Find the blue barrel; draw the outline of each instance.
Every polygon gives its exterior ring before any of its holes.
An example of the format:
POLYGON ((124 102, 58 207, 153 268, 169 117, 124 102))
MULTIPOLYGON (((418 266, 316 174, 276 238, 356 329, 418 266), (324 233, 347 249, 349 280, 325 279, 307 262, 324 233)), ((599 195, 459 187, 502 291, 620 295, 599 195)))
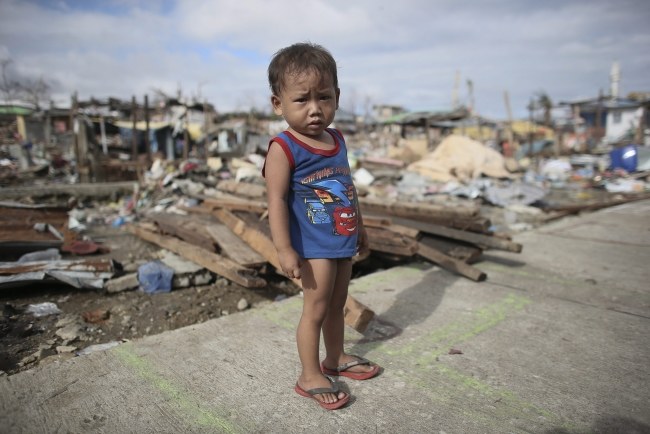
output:
POLYGON ((617 148, 613 150, 609 153, 611 162, 610 163, 610 168, 615 169, 619 168, 627 171, 628 172, 633 172, 637 170, 638 158, 637 146, 632 144, 617 148))

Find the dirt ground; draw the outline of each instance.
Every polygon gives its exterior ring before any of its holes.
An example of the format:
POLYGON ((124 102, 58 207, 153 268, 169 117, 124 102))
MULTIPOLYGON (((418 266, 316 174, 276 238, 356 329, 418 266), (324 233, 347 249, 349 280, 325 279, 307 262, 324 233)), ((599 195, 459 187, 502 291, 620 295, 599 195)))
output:
MULTIPOLYGON (((97 344, 105 344, 156 334, 238 312, 244 303, 249 308, 267 302, 272 302, 279 297, 290 296, 299 292, 298 288, 273 272, 263 276, 270 284, 264 288, 251 290, 214 275, 211 283, 203 286, 175 289, 167 293, 148 294, 138 290, 109 294, 102 290, 82 290, 62 285, 42 284, 2 290, 0 296, 3 309, 0 324, 0 375, 9 375, 32 368, 38 365, 75 356, 76 352, 97 344), (29 306, 45 302, 55 303, 61 313, 37 317, 28 311, 29 306)), ((101 242, 111 249, 110 253, 98 256, 112 258, 123 265, 151 258, 160 248, 143 241, 121 229, 105 226, 91 228, 89 233, 94 241, 101 242)))

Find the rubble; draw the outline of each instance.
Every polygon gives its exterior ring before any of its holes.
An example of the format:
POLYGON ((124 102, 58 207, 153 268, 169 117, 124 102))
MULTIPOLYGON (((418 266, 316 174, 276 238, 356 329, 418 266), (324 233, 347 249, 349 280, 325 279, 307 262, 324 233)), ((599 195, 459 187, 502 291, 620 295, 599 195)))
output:
MULTIPOLYGON (((268 226, 265 185, 260 173, 269 136, 263 122, 237 121, 217 128, 192 121, 190 128, 177 122, 182 116, 207 110, 187 104, 166 106, 169 116, 151 123, 111 120, 98 101, 78 104, 77 118, 86 130, 75 132, 80 150, 69 147, 40 154, 29 172, 19 172, 20 165, 29 163, 9 156, 1 160, 0 181, 12 188, 0 188, 0 285, 1 292, 26 289, 28 284, 59 291, 61 287, 82 289, 100 303, 80 302, 75 315, 68 315, 65 296, 47 293, 63 313, 34 319, 34 325, 25 320, 25 309, 18 302, 5 307, 5 321, 23 334, 48 336, 48 349, 20 353, 25 367, 55 354, 83 354, 83 348, 103 340, 114 342, 187 324, 180 321, 185 309, 193 309, 196 321, 247 309, 264 297, 277 301, 300 291, 298 284, 282 276, 268 226), (164 291, 136 291, 145 285, 137 271, 155 261, 168 269, 164 291), (115 252, 120 243, 138 243, 125 254, 115 252), (101 121, 110 132, 98 133, 101 121), (220 305, 228 297, 230 305, 220 305)), ((498 144, 497 137, 484 140, 459 123, 469 115, 461 111, 450 114, 422 113, 403 115, 348 137, 348 152, 366 228, 370 236, 370 254, 354 259, 354 276, 408 261, 426 261, 464 278, 481 281, 488 276, 474 265, 488 249, 501 249, 515 254, 525 247, 511 241, 510 235, 567 215, 649 197, 647 148, 619 146, 597 153, 566 152, 556 143, 551 128, 509 125, 520 146, 498 144), (531 129, 544 132, 526 146, 522 139, 531 129), (635 150, 636 164, 622 158, 635 150)), ((374 315, 372 309, 350 296, 345 307, 346 324, 362 332, 374 315)), ((147 113, 142 106, 109 102, 109 106, 131 114, 147 113)))

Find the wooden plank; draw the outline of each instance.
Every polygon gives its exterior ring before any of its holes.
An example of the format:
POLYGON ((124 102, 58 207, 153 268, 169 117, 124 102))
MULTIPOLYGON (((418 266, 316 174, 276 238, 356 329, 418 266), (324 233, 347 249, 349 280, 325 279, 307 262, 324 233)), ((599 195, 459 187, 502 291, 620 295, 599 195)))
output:
POLYGON ((367 213, 374 213, 387 214, 391 216, 410 216, 415 215, 430 218, 434 216, 451 219, 458 218, 466 218, 478 216, 479 210, 478 206, 466 207, 453 207, 441 205, 425 203, 390 201, 361 197, 359 200, 361 209, 363 216, 367 213))
POLYGON ((386 253, 396 254, 403 256, 412 256, 417 252, 418 248, 417 241, 411 238, 392 232, 387 229, 382 229, 370 227, 367 227, 366 230, 368 234, 370 249, 386 253))
POLYGON ((266 189, 265 185, 255 184, 248 182, 239 182, 235 180, 221 180, 216 187, 219 190, 234 194, 241 197, 242 196, 250 198, 266 198, 266 189))
POLYGON ((243 211, 252 212, 260 214, 264 213, 267 209, 267 205, 266 202, 241 199, 217 198, 205 198, 203 201, 202 206, 210 209, 225 208, 234 211, 243 211))
POLYGON ((486 274, 480 270, 459 260, 446 255, 433 248, 419 242, 418 256, 419 255, 428 260, 435 263, 448 270, 469 278, 475 281, 482 281, 486 279, 486 274))
POLYGON ((388 217, 373 215, 363 215, 363 222, 364 226, 369 227, 386 227, 392 225, 392 220, 388 217))
POLYGON ((225 257, 175 238, 154 233, 136 225, 128 225, 127 227, 130 232, 145 240, 171 251, 203 267, 247 288, 260 288, 266 286, 267 282, 263 279, 255 275, 252 270, 242 267, 235 262, 225 257))
POLYGON ((428 217, 419 217, 419 216, 414 219, 436 224, 461 230, 484 234, 489 233, 489 229, 492 225, 492 222, 488 218, 476 216, 477 217, 464 218, 462 217, 450 219, 443 218, 439 218, 435 216, 428 217))
MULTIPOLYGON (((226 209, 219 209, 214 211, 214 215, 218 218, 237 235, 241 237, 248 245, 259 253, 278 270, 281 270, 278 255, 272 240, 261 231, 248 224, 226 209)), ((353 297, 349 295, 347 296, 344 312, 344 318, 345 324, 362 333, 367 327, 369 323, 374 317, 374 312, 353 297)), ((300 280, 296 279, 291 279, 296 285, 301 286, 300 280)))
MULTIPOLYGON (((423 221, 429 223, 433 223, 457 229, 480 233, 487 233, 491 225, 491 221, 487 218, 479 216, 469 217, 457 217, 451 218, 432 215, 419 215, 418 213, 402 212, 398 212, 396 216, 412 219, 418 221, 423 221)), ((366 226, 377 227, 387 227, 394 223, 389 215, 369 214, 364 213, 363 219, 366 226)))
POLYGON ((477 261, 482 255, 482 249, 464 242, 445 238, 427 234, 422 237, 419 242, 435 249, 448 256, 462 261, 466 263, 472 263, 477 261))
POLYGON ((205 225, 205 229, 220 248, 220 253, 228 257, 244 267, 258 267, 267 262, 261 255, 252 249, 249 245, 244 242, 227 227, 220 223, 211 223, 205 225))
POLYGON ((464 231, 430 223, 426 223, 402 218, 395 218, 394 221, 402 225, 418 229, 422 232, 462 241, 482 247, 490 248, 519 253, 522 249, 522 245, 514 242, 487 235, 464 231))
POLYGON ((176 236, 184 241, 211 252, 215 252, 214 241, 204 228, 202 223, 193 221, 191 217, 180 216, 171 214, 157 213, 153 213, 146 216, 155 222, 164 233, 176 236))

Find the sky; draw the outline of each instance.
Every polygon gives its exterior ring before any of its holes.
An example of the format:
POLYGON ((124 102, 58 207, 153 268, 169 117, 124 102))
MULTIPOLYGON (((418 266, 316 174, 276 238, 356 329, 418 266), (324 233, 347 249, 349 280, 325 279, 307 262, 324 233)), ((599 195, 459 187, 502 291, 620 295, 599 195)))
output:
POLYGON ((508 92, 514 118, 527 117, 529 101, 544 91, 554 103, 609 94, 611 63, 618 61, 621 69, 620 96, 636 91, 650 92, 650 0, 589 0, 581 1, 477 0, 461 2, 449 0, 106 0, 70 0, 64 1, 0 0, 0 59, 11 60, 7 71, 16 76, 47 80, 56 105, 69 106, 72 93, 76 91, 80 99, 115 97, 130 100, 133 95, 141 102, 146 94, 152 99, 157 89, 173 97, 180 88, 183 95, 209 101, 220 112, 250 110, 270 111, 270 94, 266 74, 268 64, 275 51, 296 42, 308 41, 326 46, 337 60, 341 93, 340 108, 362 114, 375 104, 399 105, 410 111, 452 109, 455 94, 460 104, 474 104, 476 114, 499 120, 508 117, 503 93, 508 92))

